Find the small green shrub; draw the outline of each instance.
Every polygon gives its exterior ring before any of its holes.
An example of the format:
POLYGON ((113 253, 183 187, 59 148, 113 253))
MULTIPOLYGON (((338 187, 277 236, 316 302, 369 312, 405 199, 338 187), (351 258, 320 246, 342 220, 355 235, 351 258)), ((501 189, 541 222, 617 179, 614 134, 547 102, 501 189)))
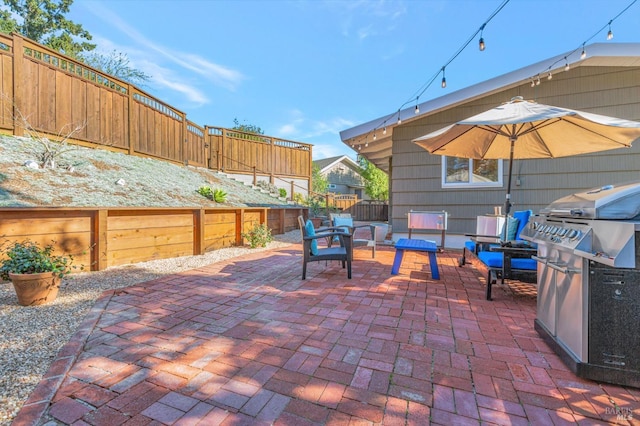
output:
POLYGON ((300 193, 295 193, 293 196, 293 200, 296 204, 301 205, 305 205, 306 203, 304 196, 300 193))
POLYGON ((267 243, 271 242, 273 239, 270 228, 265 224, 257 224, 246 233, 242 233, 241 236, 249 242, 251 248, 262 247, 266 247, 267 243))
POLYGON ((226 200, 227 194, 224 190, 220 189, 215 189, 213 192, 213 200, 218 203, 224 203, 226 200))
POLYGON ((286 189, 282 188, 279 188, 279 196, 283 198, 286 198, 287 194, 287 193, 286 189))
POLYGON ((226 200, 227 194, 224 190, 220 189, 213 190, 208 186, 202 186, 196 191, 201 195, 208 199, 209 199, 218 203, 224 203, 226 200))

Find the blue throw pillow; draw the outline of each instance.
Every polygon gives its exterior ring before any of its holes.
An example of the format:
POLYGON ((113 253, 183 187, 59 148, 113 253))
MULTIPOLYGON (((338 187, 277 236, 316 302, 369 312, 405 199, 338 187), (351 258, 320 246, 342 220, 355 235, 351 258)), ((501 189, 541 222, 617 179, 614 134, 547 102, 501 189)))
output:
POLYGON ((519 219, 510 216, 507 218, 507 222, 506 226, 507 226, 506 236, 505 240, 510 241, 512 241, 516 239, 517 231, 518 231, 519 219))
POLYGON ((518 211, 514 212, 513 216, 519 220, 519 222, 518 229, 516 233, 516 240, 523 240, 520 236, 521 231, 525 228, 528 222, 531 215, 533 214, 532 210, 524 210, 522 211, 518 211))
MULTIPOLYGON (((315 236, 315 229, 313 223, 309 220, 308 219, 305 225, 305 234, 308 236, 315 236)), ((315 239, 311 241, 311 254, 314 255, 318 255, 318 244, 316 239, 315 239)))
POLYGON ((340 217, 335 217, 333 226, 336 227, 342 227, 344 226, 343 230, 348 234, 349 230, 347 227, 353 227, 353 220, 352 218, 340 217))

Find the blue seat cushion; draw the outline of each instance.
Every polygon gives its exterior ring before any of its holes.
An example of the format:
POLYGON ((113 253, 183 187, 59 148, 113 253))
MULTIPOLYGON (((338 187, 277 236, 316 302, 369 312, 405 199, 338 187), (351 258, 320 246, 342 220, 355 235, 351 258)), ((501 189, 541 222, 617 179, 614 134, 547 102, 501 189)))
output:
MULTIPOLYGON (((491 268, 503 268, 503 253, 499 252, 483 251, 478 253, 478 258, 486 265, 491 268)), ((530 258, 511 258, 511 269, 530 270, 537 270, 537 264, 535 260, 530 258)))
POLYGON ((475 253, 476 242, 475 244, 475 242, 471 240, 467 240, 464 244, 466 249, 473 253, 475 253))
MULTIPOLYGON (((476 245, 482 245, 486 244, 488 243, 477 243, 471 240, 469 240, 464 243, 466 249, 472 253, 476 253, 476 245)), ((488 248, 494 247, 498 247, 501 245, 490 243, 492 244, 488 244, 489 245, 484 247, 490 247, 488 248)))
POLYGON ((503 254, 499 252, 482 251, 478 253, 478 257, 483 263, 489 267, 494 268, 501 268, 503 263, 503 254))
POLYGON ((530 258, 513 258, 512 257, 511 262, 512 269, 527 270, 536 270, 537 268, 537 264, 535 260, 530 258))
MULTIPOLYGON (((313 223, 309 220, 308 219, 305 225, 305 234, 308 236, 315 236, 315 229, 313 223)), ((311 254, 314 255, 318 255, 318 244, 316 239, 311 240, 311 254)))

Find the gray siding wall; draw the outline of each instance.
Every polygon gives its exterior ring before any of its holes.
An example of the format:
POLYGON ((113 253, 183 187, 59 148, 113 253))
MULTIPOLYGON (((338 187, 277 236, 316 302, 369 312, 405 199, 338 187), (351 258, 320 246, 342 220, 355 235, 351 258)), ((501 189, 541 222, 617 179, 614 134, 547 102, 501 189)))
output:
MULTIPOLYGON (((441 156, 433 156, 410 140, 494 107, 518 95, 541 103, 633 120, 640 121, 640 67, 580 67, 568 71, 555 74, 552 80, 543 79, 540 85, 532 87, 528 84, 510 88, 406 123, 394 129, 393 140, 392 170, 390 178, 392 197, 391 220, 394 232, 407 233, 407 213, 411 210, 446 210, 449 214, 449 233, 458 234, 475 232, 476 216, 493 212, 493 206, 504 205, 507 184, 508 160, 503 163, 504 182, 502 188, 443 189, 441 183, 441 156)), ((512 210, 532 209, 535 213, 556 199, 588 188, 640 179, 640 140, 637 140, 632 148, 613 150, 592 154, 566 158, 513 161, 512 210), (516 186, 515 179, 520 177, 521 185, 516 186)))

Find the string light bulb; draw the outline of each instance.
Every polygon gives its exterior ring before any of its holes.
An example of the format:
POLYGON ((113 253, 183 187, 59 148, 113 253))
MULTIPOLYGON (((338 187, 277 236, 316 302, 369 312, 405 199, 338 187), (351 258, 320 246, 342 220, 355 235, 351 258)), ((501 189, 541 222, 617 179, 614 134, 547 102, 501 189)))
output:
POLYGON ((531 82, 530 86, 533 87, 535 87, 535 82, 533 78, 531 78, 531 82))
POLYGON ((443 75, 441 85, 442 88, 446 88, 446 82, 445 71, 445 67, 443 67, 442 70, 443 75))
POLYGON ((549 80, 551 80, 553 76, 551 72, 549 72, 547 78, 549 80))
POLYGON ((400 115, 400 113, 398 113, 397 125, 400 125, 402 122, 400 115))
POLYGON ((536 81, 536 85, 540 85, 541 82, 539 74, 536 81))
POLYGON ((607 35, 607 40, 611 40, 613 38, 613 34, 611 29, 611 25, 612 21, 611 19, 608 24, 609 25, 609 29, 607 35))
POLYGON ((565 71, 569 71, 570 70, 570 66, 566 57, 564 58, 566 62, 564 69, 565 71))
POLYGON ((366 142, 365 145, 365 147, 368 147, 368 142, 366 142))
POLYGON ((584 44, 583 42, 583 46, 580 58, 583 59, 585 59, 587 54, 586 53, 585 46, 584 48, 584 44))
POLYGON ((377 138, 377 136, 375 132, 374 132, 373 136, 373 140, 376 140, 377 138))
POLYGON ((416 105, 415 110, 414 109, 415 114, 419 114, 420 110, 418 105, 416 105))
POLYGON ((485 27, 486 23, 485 23, 481 26, 480 30, 479 47, 480 52, 481 51, 484 51, 486 46, 483 38, 483 31, 485 27))
POLYGON ((383 130, 383 135, 386 135, 387 134, 387 130, 386 125, 383 130))

